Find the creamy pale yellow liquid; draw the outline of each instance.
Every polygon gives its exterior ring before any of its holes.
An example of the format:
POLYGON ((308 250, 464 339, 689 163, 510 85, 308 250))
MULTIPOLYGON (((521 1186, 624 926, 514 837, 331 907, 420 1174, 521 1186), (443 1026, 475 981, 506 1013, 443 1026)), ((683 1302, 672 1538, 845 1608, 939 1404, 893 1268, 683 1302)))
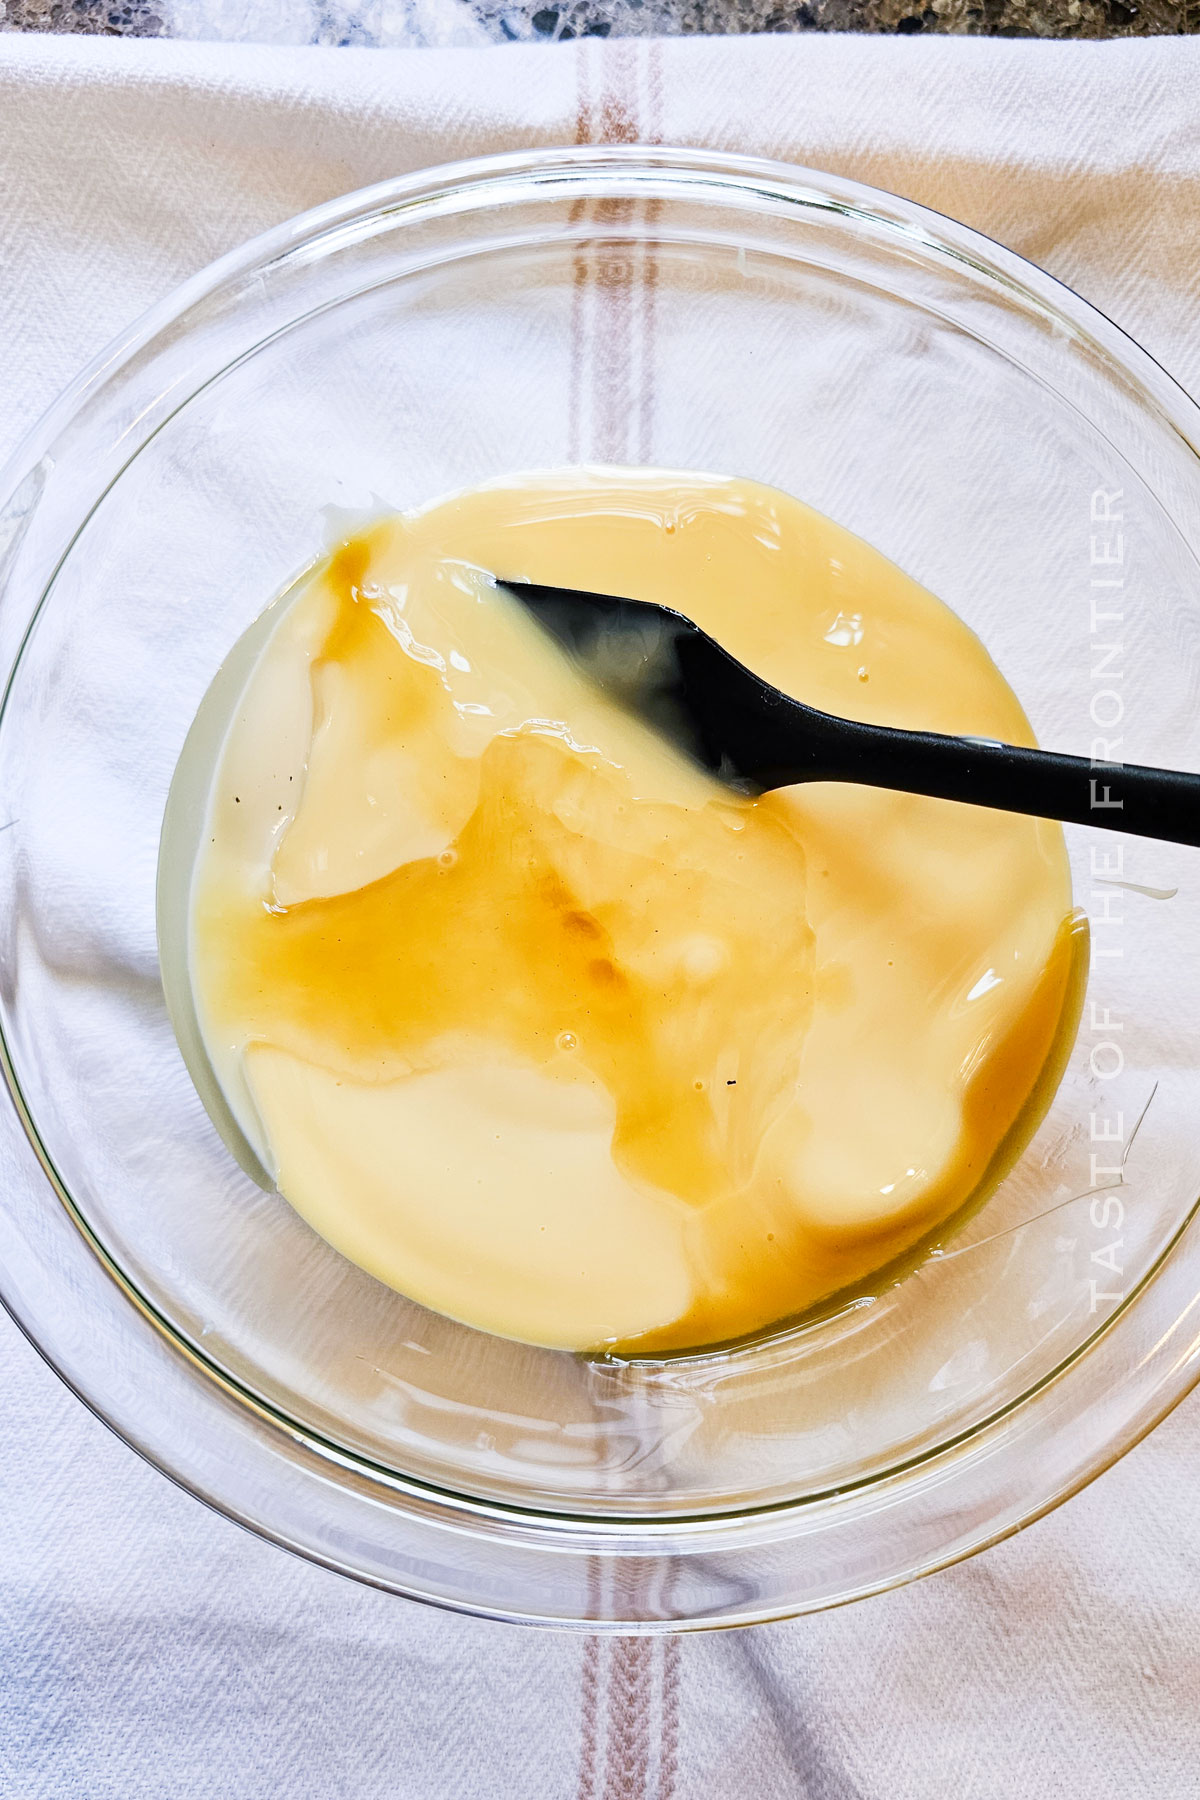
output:
POLYGON ((596 691, 486 573, 640 597, 678 607, 774 684, 832 713, 1030 743, 1022 709, 977 638, 944 606, 863 542, 788 496, 744 480, 601 468, 517 477, 380 524, 345 543, 289 596, 246 685, 216 775, 192 896, 191 973, 205 1045, 232 1108, 293 1206, 337 1249, 403 1293, 477 1327, 551 1347, 665 1350, 749 1335, 865 1282, 979 1197, 1032 1129, 1075 1025, 1080 960, 1062 834, 1054 824, 870 789, 820 784, 746 800, 717 785, 596 691))

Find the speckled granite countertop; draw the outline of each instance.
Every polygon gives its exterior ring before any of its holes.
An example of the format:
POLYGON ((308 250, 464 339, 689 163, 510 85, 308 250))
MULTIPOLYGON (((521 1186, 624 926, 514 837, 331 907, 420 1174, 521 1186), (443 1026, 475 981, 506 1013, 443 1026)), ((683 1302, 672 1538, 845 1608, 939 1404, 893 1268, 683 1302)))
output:
POLYGON ((1200 32, 1200 0, 0 0, 0 29, 288 44, 429 46, 619 36, 850 31, 909 35, 925 33, 1092 39, 1200 32))

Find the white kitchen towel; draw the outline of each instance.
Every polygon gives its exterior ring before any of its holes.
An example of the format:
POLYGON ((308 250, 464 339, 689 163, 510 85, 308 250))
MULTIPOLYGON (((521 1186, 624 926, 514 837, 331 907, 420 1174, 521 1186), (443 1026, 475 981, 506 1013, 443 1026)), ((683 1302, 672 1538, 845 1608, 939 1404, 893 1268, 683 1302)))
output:
MULTIPOLYGON (((1018 1800, 1200 1796, 1200 1516, 1200 1403, 1189 1404, 1096 1486, 1018 1539, 916 1587, 827 1616, 730 1635, 664 1640, 590 1640, 489 1625, 427 1611, 302 1564, 211 1516, 138 1461, 82 1410, 6 1323, 0 1339, 0 1800, 740 1800, 1018 1800)), ((0 457, 83 361, 144 306, 245 236, 343 191, 445 158, 530 144, 647 139, 773 154, 870 181, 962 218, 1050 268, 1115 317, 1185 383, 1200 389, 1200 43, 1170 39, 1108 46, 972 41, 794 38, 618 43, 450 52, 285 50, 0 36, 0 457)))

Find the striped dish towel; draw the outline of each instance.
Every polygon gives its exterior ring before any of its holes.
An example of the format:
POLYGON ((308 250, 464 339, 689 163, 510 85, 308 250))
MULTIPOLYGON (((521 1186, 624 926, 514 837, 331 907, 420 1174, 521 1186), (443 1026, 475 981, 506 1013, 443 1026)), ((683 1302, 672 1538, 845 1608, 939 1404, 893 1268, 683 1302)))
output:
MULTIPOLYGON (((1188 1405, 1092 1489, 1015 1541, 916 1587, 824 1617, 727 1636, 603 1640, 519 1631, 424 1611, 297 1562, 207 1513, 137 1461, 72 1400, 7 1323, 0 1325, 0 1800, 914 1800, 1135 1800, 1200 1794, 1196 1616, 1200 1613, 1200 1405, 1188 1405)), ((817 37, 598 43, 476 51, 294 50, 0 35, 0 455, 113 332, 183 278, 251 234, 343 191, 448 158, 539 143, 673 141, 791 158, 900 192, 977 226, 1053 270, 1118 319, 1187 385, 1200 388, 1197 271, 1200 218, 1200 43, 1165 39, 1108 45, 817 37)), ((637 362, 653 326, 654 282, 591 264, 580 269, 572 401, 575 442, 607 460, 636 460, 648 449, 652 399, 637 362)))

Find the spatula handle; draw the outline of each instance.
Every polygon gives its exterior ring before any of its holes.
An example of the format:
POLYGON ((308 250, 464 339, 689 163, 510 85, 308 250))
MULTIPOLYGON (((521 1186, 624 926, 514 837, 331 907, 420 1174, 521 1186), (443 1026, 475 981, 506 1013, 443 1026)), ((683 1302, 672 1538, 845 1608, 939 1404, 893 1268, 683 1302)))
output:
MULTIPOLYGON (((906 791, 1200 847, 1200 774, 1140 766, 1092 762, 1088 759, 994 742, 861 724, 827 717, 830 730, 822 733, 819 765, 806 767, 802 779, 832 779, 906 791)), ((804 728, 811 743, 811 721, 804 728)))

